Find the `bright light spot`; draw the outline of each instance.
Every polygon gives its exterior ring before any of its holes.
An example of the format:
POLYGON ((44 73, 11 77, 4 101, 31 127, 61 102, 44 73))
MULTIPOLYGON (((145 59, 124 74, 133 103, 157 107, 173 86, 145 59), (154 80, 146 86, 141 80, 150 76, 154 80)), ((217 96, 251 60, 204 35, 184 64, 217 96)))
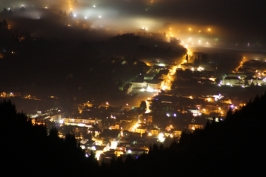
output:
POLYGON ((100 16, 98 16, 98 18, 103 18, 100 16))
POLYGON ((204 68, 200 66, 196 69, 199 71, 203 71, 204 69, 204 68))
POLYGON ((154 89, 149 86, 148 86, 146 90, 148 91, 146 92, 154 92, 154 89))
POLYGON ((149 109, 150 105, 148 101, 145 101, 147 106, 147 108, 145 112, 146 113, 150 113, 152 111, 149 109))
POLYGON ((98 161, 100 158, 101 152, 96 152, 95 156, 98 161))
POLYGON ((97 7, 95 6, 97 5, 93 5, 93 8, 97 7))
POLYGON ((112 149, 116 149, 118 144, 118 142, 116 141, 111 141, 111 147, 110 148, 112 149))
POLYGON ((164 142, 165 138, 163 133, 160 133, 158 136, 158 141, 160 142, 164 142))

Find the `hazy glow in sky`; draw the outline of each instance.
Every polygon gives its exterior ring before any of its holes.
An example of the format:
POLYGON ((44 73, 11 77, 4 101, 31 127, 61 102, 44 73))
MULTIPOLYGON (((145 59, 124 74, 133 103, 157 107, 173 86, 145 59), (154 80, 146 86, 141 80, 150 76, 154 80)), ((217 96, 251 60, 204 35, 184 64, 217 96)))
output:
MULTIPOLYGON (((53 25, 60 24, 56 16, 60 10, 67 13, 73 12, 75 20, 81 20, 87 27, 91 26, 97 28, 111 29, 112 33, 125 32, 133 32, 142 28, 148 29, 153 32, 165 32, 174 37, 180 38, 184 41, 192 35, 206 33, 214 35, 211 37, 222 41, 226 36, 227 40, 256 43, 265 37, 266 25, 262 20, 266 16, 266 12, 263 8, 266 2, 262 1, 242 0, 225 0, 221 1, 207 0, 1 0, 0 5, 0 9, 9 8, 16 14, 18 18, 24 17, 36 19, 45 18, 49 21, 54 21, 53 25), (15 13, 22 6, 26 7, 26 11, 22 13, 15 13), (47 15, 47 13, 52 13, 55 15, 47 15), (210 27, 211 32, 207 32, 210 27)), ((196 41, 204 41, 198 35, 196 41)), ((0 19, 6 17, 0 14, 0 19)), ((42 30, 33 29, 33 32, 42 30)))

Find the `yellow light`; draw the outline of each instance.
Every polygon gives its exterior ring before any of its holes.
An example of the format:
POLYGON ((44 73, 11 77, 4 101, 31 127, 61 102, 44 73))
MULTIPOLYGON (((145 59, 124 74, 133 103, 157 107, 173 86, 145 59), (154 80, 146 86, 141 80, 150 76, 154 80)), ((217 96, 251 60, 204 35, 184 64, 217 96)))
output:
POLYGON ((160 142, 164 142, 165 138, 163 133, 161 133, 158 135, 158 139, 160 142))

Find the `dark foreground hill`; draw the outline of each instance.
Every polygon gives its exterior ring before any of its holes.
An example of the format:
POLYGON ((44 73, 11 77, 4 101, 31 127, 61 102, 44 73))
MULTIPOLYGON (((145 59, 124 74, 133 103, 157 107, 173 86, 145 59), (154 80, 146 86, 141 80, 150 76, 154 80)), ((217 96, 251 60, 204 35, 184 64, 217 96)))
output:
POLYGON ((93 155, 87 159, 84 153, 77 145, 75 138, 70 134, 66 136, 65 140, 59 139, 56 129, 52 129, 48 133, 45 125, 33 125, 29 119, 22 113, 17 113, 14 105, 9 101, 3 101, 0 103, 1 131, 0 138, 2 142, 1 143, 0 160, 1 158, 1 174, 9 176, 77 176, 74 174, 82 174, 87 176, 95 170, 97 170, 98 164, 93 155))
MULTIPOLYGON (((134 174, 138 174, 142 176, 152 175, 155 176, 235 176, 263 176, 263 159, 265 155, 264 145, 265 137, 264 130, 266 114, 265 110, 266 106, 266 93, 260 97, 257 96, 244 107, 240 110, 233 113, 230 109, 224 122, 215 123, 217 122, 207 122, 204 130, 196 130, 192 133, 185 131, 183 133, 179 143, 173 143, 170 147, 166 148, 154 146, 151 150, 148 155, 144 155, 140 157, 134 162, 127 161, 123 168, 117 168, 116 174, 121 174, 122 169, 125 170, 124 175, 128 171, 134 171, 134 174)), ((119 164, 118 162, 113 164, 119 164)))

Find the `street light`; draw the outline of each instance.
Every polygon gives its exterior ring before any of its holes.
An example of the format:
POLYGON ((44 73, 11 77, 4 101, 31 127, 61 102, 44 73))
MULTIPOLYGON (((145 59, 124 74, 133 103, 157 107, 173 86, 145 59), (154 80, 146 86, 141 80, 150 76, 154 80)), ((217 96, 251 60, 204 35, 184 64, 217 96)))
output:
POLYGON ((211 28, 208 28, 208 33, 211 34, 211 28))

